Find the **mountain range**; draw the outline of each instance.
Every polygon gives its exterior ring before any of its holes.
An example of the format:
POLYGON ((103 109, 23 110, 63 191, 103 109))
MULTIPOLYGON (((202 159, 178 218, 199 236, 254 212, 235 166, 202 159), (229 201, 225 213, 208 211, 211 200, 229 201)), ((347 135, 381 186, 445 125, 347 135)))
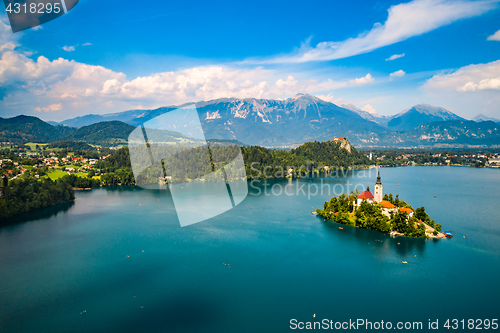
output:
MULTIPOLYGON (((464 119, 443 108, 422 104, 417 105, 391 117, 378 116, 351 106, 339 106, 310 95, 298 94, 296 96, 282 100, 260 99, 249 98, 243 99, 227 98, 195 103, 202 127, 207 139, 223 141, 231 140, 248 145, 258 145, 270 147, 292 147, 310 141, 324 141, 331 140, 335 137, 346 137, 357 147, 393 147, 449 145, 500 145, 500 125, 492 120, 482 118, 477 122, 464 119)), ((151 110, 132 110, 113 114, 99 115, 93 114, 66 120, 55 126, 30 119, 32 123, 36 123, 48 132, 36 138, 35 132, 22 134, 23 127, 11 128, 10 132, 4 131, 5 123, 17 124, 32 117, 4 119, 0 118, 0 141, 17 140, 54 140, 68 139, 96 144, 116 145, 125 143, 129 133, 135 128, 158 116, 189 104, 169 106, 151 110)))
POLYGON ((436 107, 426 104, 418 104, 395 115, 391 116, 382 116, 361 110, 352 105, 345 105, 345 107, 355 112, 365 119, 372 121, 392 131, 408 131, 416 128, 423 124, 440 121, 452 121, 459 120, 466 121, 466 119, 462 118, 455 114, 441 107, 436 107))
POLYGON ((485 116, 486 115, 478 114, 477 116, 472 119, 472 120, 477 122, 488 121, 492 121, 500 124, 500 119, 493 118, 485 116))

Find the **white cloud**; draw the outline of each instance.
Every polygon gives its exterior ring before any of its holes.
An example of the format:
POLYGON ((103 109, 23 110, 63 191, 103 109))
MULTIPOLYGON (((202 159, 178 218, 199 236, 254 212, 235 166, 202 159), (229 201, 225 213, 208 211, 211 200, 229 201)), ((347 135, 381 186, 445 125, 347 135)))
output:
POLYGON ((311 61, 326 61, 344 58, 372 51, 381 47, 389 45, 423 34, 461 19, 477 16, 497 7, 497 2, 485 0, 476 1, 459 0, 415 0, 393 6, 388 9, 388 17, 384 24, 375 23, 372 29, 353 38, 338 42, 322 42, 311 48, 307 43, 303 44, 296 53, 260 61, 248 60, 247 63, 301 63, 311 61))
POLYGON ((58 111, 62 109, 62 104, 60 103, 56 104, 53 104, 46 107, 41 107, 43 108, 37 107, 34 109, 39 112, 45 111, 43 112, 58 111))
POLYGON ((368 73, 365 77, 359 78, 354 79, 349 81, 350 83, 356 85, 360 85, 372 83, 374 82, 374 79, 370 73, 368 73))
POLYGON ((403 70, 400 70, 396 71, 392 73, 389 74, 390 78, 396 77, 400 77, 405 75, 406 74, 403 70))
POLYGON ((372 105, 368 104, 364 106, 361 110, 369 113, 370 114, 375 115, 377 114, 375 109, 372 105))
POLYGON ((484 90, 488 90, 492 89, 496 90, 500 90, 500 76, 496 78, 486 79, 481 80, 477 83, 471 82, 473 81, 468 82, 463 86, 458 88, 457 90, 460 91, 469 91, 484 90))
POLYGON ((443 72, 435 75, 424 83, 421 90, 424 94, 420 100, 432 105, 438 105, 444 107, 465 118, 471 118, 479 113, 486 114, 496 118, 500 118, 500 111, 498 107, 500 104, 500 60, 483 64, 476 64, 465 66, 456 70, 443 72))
POLYGON ((401 53, 403 54, 395 54, 391 56, 390 57, 385 59, 385 61, 391 61, 396 59, 401 58, 405 56, 405 53, 401 53))
POLYGON ((330 79, 324 80, 312 80, 296 79, 294 75, 258 67, 252 68, 241 68, 217 65, 197 67, 170 72, 156 73, 146 76, 128 79, 125 74, 113 71, 101 66, 95 66, 59 58, 51 61, 43 56, 33 59, 15 51, 7 50, 0 55, 0 84, 7 88, 7 93, 0 105, 40 111, 51 111, 54 116, 59 110, 61 117, 68 118, 68 112, 75 114, 88 113, 89 109, 109 112, 109 108, 119 111, 128 109, 138 105, 150 108, 168 105, 230 97, 247 98, 282 98, 301 92, 311 93, 328 92, 336 89, 374 83, 374 78, 369 73, 362 77, 339 81, 330 79), (50 105, 43 108, 39 105, 50 105))
POLYGON ((83 46, 90 46, 93 44, 88 42, 83 44, 81 45, 83 46))
POLYGON ((5 50, 14 50, 18 45, 19 47, 18 40, 20 38, 21 34, 13 34, 9 25, 4 23, 4 19, 0 16, 0 52, 1 52, 5 50))
POLYGON ((498 31, 493 34, 494 35, 488 36, 487 40, 490 41, 500 41, 500 30, 498 30, 498 31))
POLYGON ((340 106, 345 107, 343 104, 345 101, 343 97, 337 98, 336 99, 332 93, 329 94, 325 95, 317 95, 315 96, 325 101, 333 103, 340 106))
POLYGON ((69 52, 75 51, 75 47, 73 46, 64 46, 62 47, 64 51, 69 52))
POLYGON ((17 47, 16 46, 14 43, 8 42, 7 43, 0 45, 0 52, 6 50, 13 50, 17 47))
POLYGON ((445 90, 455 90, 459 92, 468 92, 486 90, 500 90, 500 60, 484 64, 471 65, 463 67, 450 74, 438 74, 434 76, 425 83, 424 88, 430 90, 434 89, 445 90))

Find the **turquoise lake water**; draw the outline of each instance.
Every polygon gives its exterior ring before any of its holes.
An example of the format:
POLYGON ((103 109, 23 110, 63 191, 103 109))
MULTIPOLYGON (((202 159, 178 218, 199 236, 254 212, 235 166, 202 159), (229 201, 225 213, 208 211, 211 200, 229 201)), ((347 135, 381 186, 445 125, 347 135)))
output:
POLYGON ((234 209, 207 221, 181 228, 169 193, 129 187, 102 188, 76 194, 76 202, 23 216, 31 221, 0 228, 0 332, 290 332, 290 320, 306 321, 364 319, 375 321, 422 321, 426 329, 428 320, 465 319, 491 319, 500 317, 500 170, 457 167, 414 167, 380 169, 385 192, 397 193, 415 207, 425 206, 430 216, 455 236, 451 239, 434 240, 395 238, 375 231, 336 225, 311 215, 313 208, 321 207, 330 197, 327 193, 307 197, 307 186, 324 182, 331 188, 346 188, 347 183, 373 187, 376 177, 375 171, 352 174, 342 179, 284 180, 253 184, 248 197, 234 209), (288 186, 288 194, 270 195, 273 185, 276 194, 280 186, 288 186))

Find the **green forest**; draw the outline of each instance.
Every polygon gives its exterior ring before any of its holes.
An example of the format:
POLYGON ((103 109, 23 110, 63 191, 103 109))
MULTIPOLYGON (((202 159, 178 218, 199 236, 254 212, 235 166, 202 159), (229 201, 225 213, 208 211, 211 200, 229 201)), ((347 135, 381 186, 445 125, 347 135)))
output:
POLYGON ((4 176, 2 186, 3 194, 0 198, 0 220, 7 219, 21 213, 54 205, 60 203, 74 200, 74 192, 71 185, 63 179, 55 181, 48 179, 39 180, 35 178, 21 178, 9 181, 4 176))
MULTIPOLYGON (((200 178, 204 181, 211 181, 206 175, 225 166, 234 163, 225 169, 235 170, 234 160, 238 155, 238 149, 241 149, 244 162, 247 179, 258 179, 283 178, 287 176, 288 169, 292 168, 295 177, 324 171, 326 166, 330 168, 346 169, 358 166, 364 166, 369 164, 369 160, 362 154, 352 147, 350 152, 346 149, 342 148, 339 142, 328 141, 307 143, 291 150, 282 150, 268 149, 258 146, 246 147, 228 146, 230 147, 215 146, 208 149, 203 146, 193 148, 188 146, 149 146, 153 156, 170 156, 163 160, 163 164, 156 163, 152 165, 148 150, 140 148, 132 147, 134 154, 134 167, 139 166, 142 171, 137 180, 133 179, 129 148, 125 147, 115 152, 95 165, 95 169, 109 177, 117 176, 128 184, 134 181, 139 184, 156 184, 163 175, 171 176, 174 182, 184 182, 200 178)), ((238 172, 227 172, 229 178, 237 178, 241 176, 238 172)))

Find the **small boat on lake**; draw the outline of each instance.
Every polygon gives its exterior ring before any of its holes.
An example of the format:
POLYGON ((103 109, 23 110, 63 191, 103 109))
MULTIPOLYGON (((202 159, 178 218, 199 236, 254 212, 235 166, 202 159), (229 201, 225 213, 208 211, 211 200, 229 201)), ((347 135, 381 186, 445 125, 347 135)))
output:
POLYGON ((449 232, 444 232, 445 236, 449 238, 452 238, 454 236, 449 232))
POLYGON ((343 230, 343 227, 339 227, 340 230, 343 230))

